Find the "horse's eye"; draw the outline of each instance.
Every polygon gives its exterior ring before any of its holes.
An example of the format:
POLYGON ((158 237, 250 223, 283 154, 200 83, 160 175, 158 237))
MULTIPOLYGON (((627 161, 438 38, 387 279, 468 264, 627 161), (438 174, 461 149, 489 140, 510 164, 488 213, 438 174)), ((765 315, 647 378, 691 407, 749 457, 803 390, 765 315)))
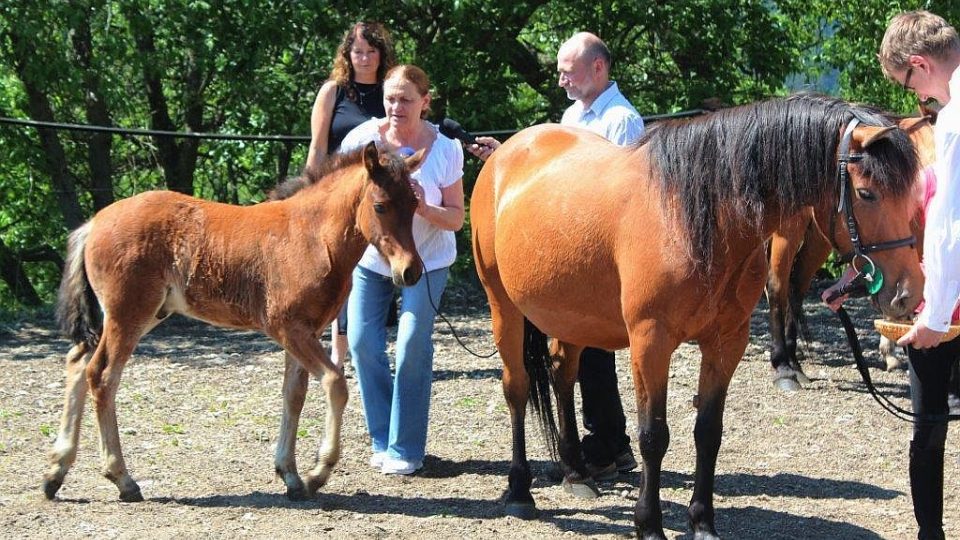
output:
POLYGON ((386 212, 386 208, 385 204, 381 203, 374 203, 373 207, 374 207, 375 212, 379 214, 383 214, 386 212))
POLYGON ((857 189, 857 194, 860 199, 869 202, 874 202, 878 200, 878 197, 871 191, 867 189, 859 188, 861 189, 857 189))

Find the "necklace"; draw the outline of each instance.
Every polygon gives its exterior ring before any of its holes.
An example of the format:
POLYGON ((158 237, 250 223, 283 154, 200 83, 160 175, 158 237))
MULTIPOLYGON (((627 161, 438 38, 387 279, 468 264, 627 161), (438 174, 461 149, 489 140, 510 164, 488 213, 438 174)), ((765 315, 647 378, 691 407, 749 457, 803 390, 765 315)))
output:
POLYGON ((357 96, 357 101, 361 108, 365 108, 365 98, 371 96, 375 99, 375 95, 379 87, 379 85, 375 83, 371 84, 353 82, 353 88, 357 96), (365 92, 362 88, 366 88, 365 92))

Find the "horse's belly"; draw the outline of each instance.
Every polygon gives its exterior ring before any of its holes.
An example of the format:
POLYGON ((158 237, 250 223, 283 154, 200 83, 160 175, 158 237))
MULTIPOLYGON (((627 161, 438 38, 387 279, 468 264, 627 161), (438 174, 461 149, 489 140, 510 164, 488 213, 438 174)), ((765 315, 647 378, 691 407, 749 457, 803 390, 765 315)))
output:
POLYGON ((620 301, 620 285, 616 268, 611 257, 595 252, 587 254, 581 249, 564 248, 556 242, 545 242, 543 238, 520 239, 518 235, 511 235, 502 243, 498 242, 497 264, 501 280, 511 301, 518 306, 527 318, 548 335, 573 343, 615 349, 627 346, 627 334, 620 301))

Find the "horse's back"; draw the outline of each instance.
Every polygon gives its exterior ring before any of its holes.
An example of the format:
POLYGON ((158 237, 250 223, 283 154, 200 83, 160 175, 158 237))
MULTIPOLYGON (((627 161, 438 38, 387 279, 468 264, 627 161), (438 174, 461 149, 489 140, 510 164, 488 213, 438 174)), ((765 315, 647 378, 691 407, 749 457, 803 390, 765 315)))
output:
POLYGON ((481 172, 471 202, 475 257, 482 280, 500 282, 504 291, 528 318, 549 334, 582 343, 589 336, 579 335, 583 330, 604 335, 589 335, 592 344, 619 347, 627 345, 622 302, 624 287, 635 287, 639 272, 653 276, 669 275, 659 268, 664 250, 662 214, 659 195, 648 177, 649 169, 641 149, 617 146, 594 134, 581 129, 548 124, 527 129, 512 137, 492 155, 481 172))

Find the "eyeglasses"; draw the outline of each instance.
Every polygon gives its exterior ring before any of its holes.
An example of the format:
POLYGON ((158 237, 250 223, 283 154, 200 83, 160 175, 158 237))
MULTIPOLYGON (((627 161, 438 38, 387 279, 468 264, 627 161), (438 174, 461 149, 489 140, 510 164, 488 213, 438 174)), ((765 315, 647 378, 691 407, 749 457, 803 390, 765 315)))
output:
POLYGON ((910 80, 913 72, 913 68, 912 66, 907 69, 906 75, 902 84, 903 89, 908 91, 912 89, 910 86, 910 80))

